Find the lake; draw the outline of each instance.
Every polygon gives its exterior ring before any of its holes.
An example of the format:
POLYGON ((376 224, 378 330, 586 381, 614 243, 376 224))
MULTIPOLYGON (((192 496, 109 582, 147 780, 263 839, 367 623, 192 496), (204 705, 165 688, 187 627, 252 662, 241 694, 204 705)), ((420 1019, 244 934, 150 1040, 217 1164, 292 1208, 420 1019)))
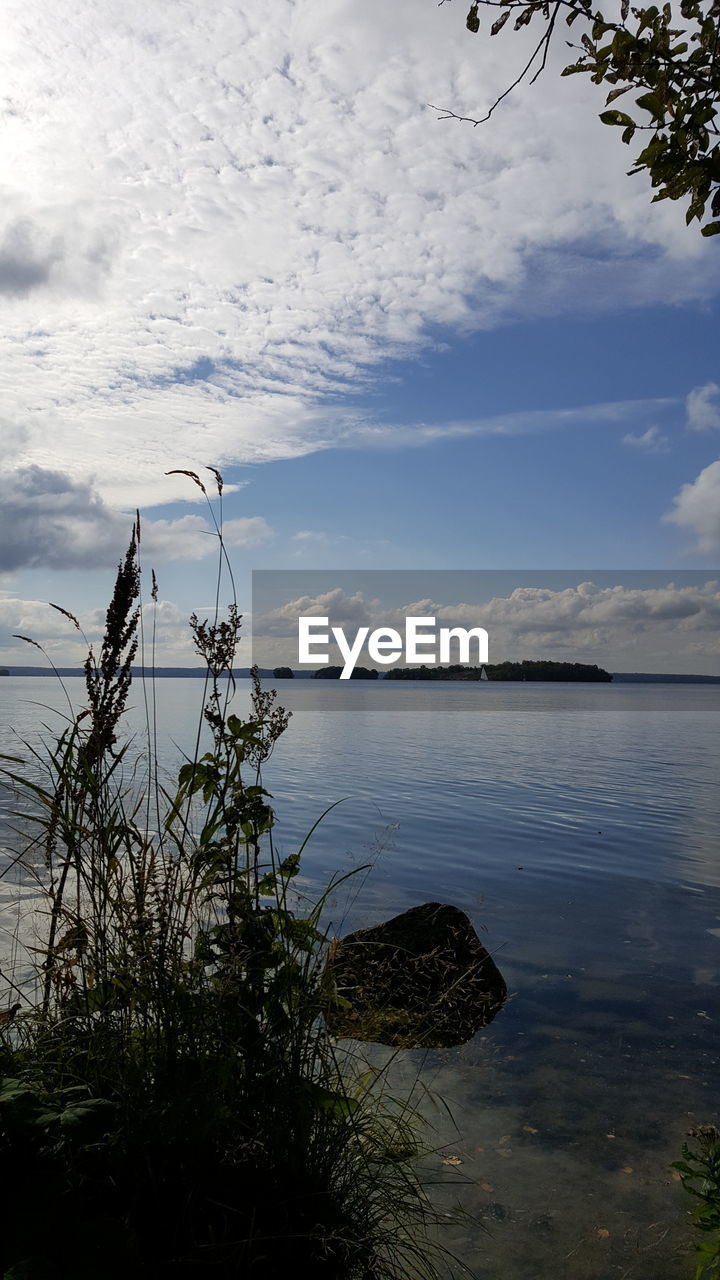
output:
MULTIPOLYGON (((438 1172, 447 1157, 458 1157, 457 1174, 472 1180, 461 1198, 483 1225, 453 1230, 453 1245, 482 1280, 688 1280, 693 1270, 685 1197, 670 1168, 689 1125, 718 1121, 718 1021, 720 1017, 720 754, 718 740, 720 687, 671 685, 401 684, 293 681, 278 686, 293 719, 264 774, 275 800, 280 851, 289 854, 326 806, 342 799, 317 830, 302 864, 308 889, 364 862, 375 864, 332 904, 336 932, 373 923, 423 901, 451 902, 467 911, 505 977, 511 997, 493 1023, 460 1049, 402 1054, 395 1067, 410 1082, 418 1073, 453 1109, 457 1132, 439 1105, 435 1110, 438 1172)), ((0 751, 17 751, 18 737, 36 741, 40 725, 63 703, 53 680, 11 677, 0 680, 0 751)), ((157 681, 162 761, 173 770, 193 739, 203 684, 196 679, 157 681)), ((142 697, 136 685, 131 720, 142 739, 142 697)), ((6 880, 0 904, 11 927, 12 905, 6 880)), ((82 681, 65 681, 72 699, 82 706, 82 681)), ((244 681, 235 699, 240 711, 248 702, 244 681)))

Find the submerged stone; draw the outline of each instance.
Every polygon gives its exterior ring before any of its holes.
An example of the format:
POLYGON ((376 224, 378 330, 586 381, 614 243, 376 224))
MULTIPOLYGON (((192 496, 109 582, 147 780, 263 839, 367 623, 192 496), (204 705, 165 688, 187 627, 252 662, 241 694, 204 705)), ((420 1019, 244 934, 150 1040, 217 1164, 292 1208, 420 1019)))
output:
POLYGON ((327 974, 333 985, 335 998, 330 1000, 326 1016, 330 1031, 339 1038, 355 1039, 400 1047, 448 1048, 465 1043, 494 1018, 506 999, 507 989, 501 974, 477 935, 467 914, 454 906, 432 902, 419 905, 379 925, 354 932, 334 942, 327 964, 327 974))

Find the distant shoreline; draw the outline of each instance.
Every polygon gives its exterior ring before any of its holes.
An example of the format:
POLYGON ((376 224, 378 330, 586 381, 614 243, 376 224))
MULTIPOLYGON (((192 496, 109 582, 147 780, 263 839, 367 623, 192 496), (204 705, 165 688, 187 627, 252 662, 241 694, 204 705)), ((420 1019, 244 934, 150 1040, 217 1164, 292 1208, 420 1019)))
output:
MULTIPOLYGON (((720 676, 671 673, 612 672, 613 683, 663 684, 720 684, 720 676)), ((24 666, 10 666, 0 668, 0 676, 45 677, 82 678, 84 674, 82 668, 60 667, 55 671, 44 667, 24 666)), ((147 677, 184 679, 203 678, 208 674, 203 667, 160 667, 144 673, 147 677)), ((260 669, 260 675, 263 680, 274 680, 281 686, 287 679, 275 677, 271 669, 260 669)), ((314 679, 315 671, 294 671, 293 675, 299 682, 314 679)), ((233 672, 235 679, 249 679, 251 668, 239 668, 233 672)), ((573 683, 573 681, 537 678, 527 683, 573 683)), ((142 679, 143 668, 134 668, 133 679, 142 679)), ((522 681, 503 680, 488 683, 521 683, 522 681)), ((385 684, 384 680, 370 682, 385 684)), ((399 681, 388 681, 393 684, 405 682, 399 681)), ((469 681, 456 681, 463 684, 469 681)), ((432 683, 444 683, 436 680, 432 683)))

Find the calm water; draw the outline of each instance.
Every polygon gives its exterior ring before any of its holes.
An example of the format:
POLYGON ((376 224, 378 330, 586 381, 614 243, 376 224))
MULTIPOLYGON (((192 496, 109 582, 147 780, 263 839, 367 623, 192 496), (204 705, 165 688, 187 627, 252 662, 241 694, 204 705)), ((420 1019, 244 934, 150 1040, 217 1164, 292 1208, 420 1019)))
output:
MULTIPOLYGON (((466 909, 506 977, 511 999, 494 1023, 463 1049, 406 1056, 397 1067, 410 1079, 418 1070, 454 1109, 457 1133, 437 1108, 437 1166, 450 1154, 463 1161, 457 1172, 473 1180, 462 1199, 484 1224, 454 1237, 457 1246, 481 1280, 611 1280, 681 1280, 692 1275, 684 1197, 669 1168, 691 1123, 718 1121, 718 1040, 720 972, 719 686, 354 685, 286 683, 282 701, 296 713, 265 774, 275 799, 280 847, 288 853, 329 803, 344 798, 312 839, 303 867, 309 884, 323 884, 333 872, 372 860, 375 869, 334 905, 337 931, 372 923, 420 901, 441 900, 466 909)), ((35 704, 62 705, 52 680, 10 678, 0 680, 0 751, 13 750, 14 732, 29 739, 50 716, 35 704)), ((196 680, 157 682, 163 762, 174 769, 193 737, 201 688, 196 680)), ((82 703, 81 681, 67 681, 71 696, 82 703)))

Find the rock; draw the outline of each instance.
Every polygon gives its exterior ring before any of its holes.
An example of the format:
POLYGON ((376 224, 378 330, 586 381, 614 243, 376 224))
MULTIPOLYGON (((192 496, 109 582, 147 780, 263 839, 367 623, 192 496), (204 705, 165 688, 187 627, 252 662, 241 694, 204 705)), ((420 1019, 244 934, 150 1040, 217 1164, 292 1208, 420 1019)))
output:
POLYGON ((444 1048, 465 1043, 494 1018, 506 999, 507 992, 504 980, 464 912, 453 906, 433 902, 419 905, 379 925, 354 932, 334 942, 325 970, 334 990, 325 1013, 330 1031, 337 1037, 375 1042, 392 1046, 444 1048))

